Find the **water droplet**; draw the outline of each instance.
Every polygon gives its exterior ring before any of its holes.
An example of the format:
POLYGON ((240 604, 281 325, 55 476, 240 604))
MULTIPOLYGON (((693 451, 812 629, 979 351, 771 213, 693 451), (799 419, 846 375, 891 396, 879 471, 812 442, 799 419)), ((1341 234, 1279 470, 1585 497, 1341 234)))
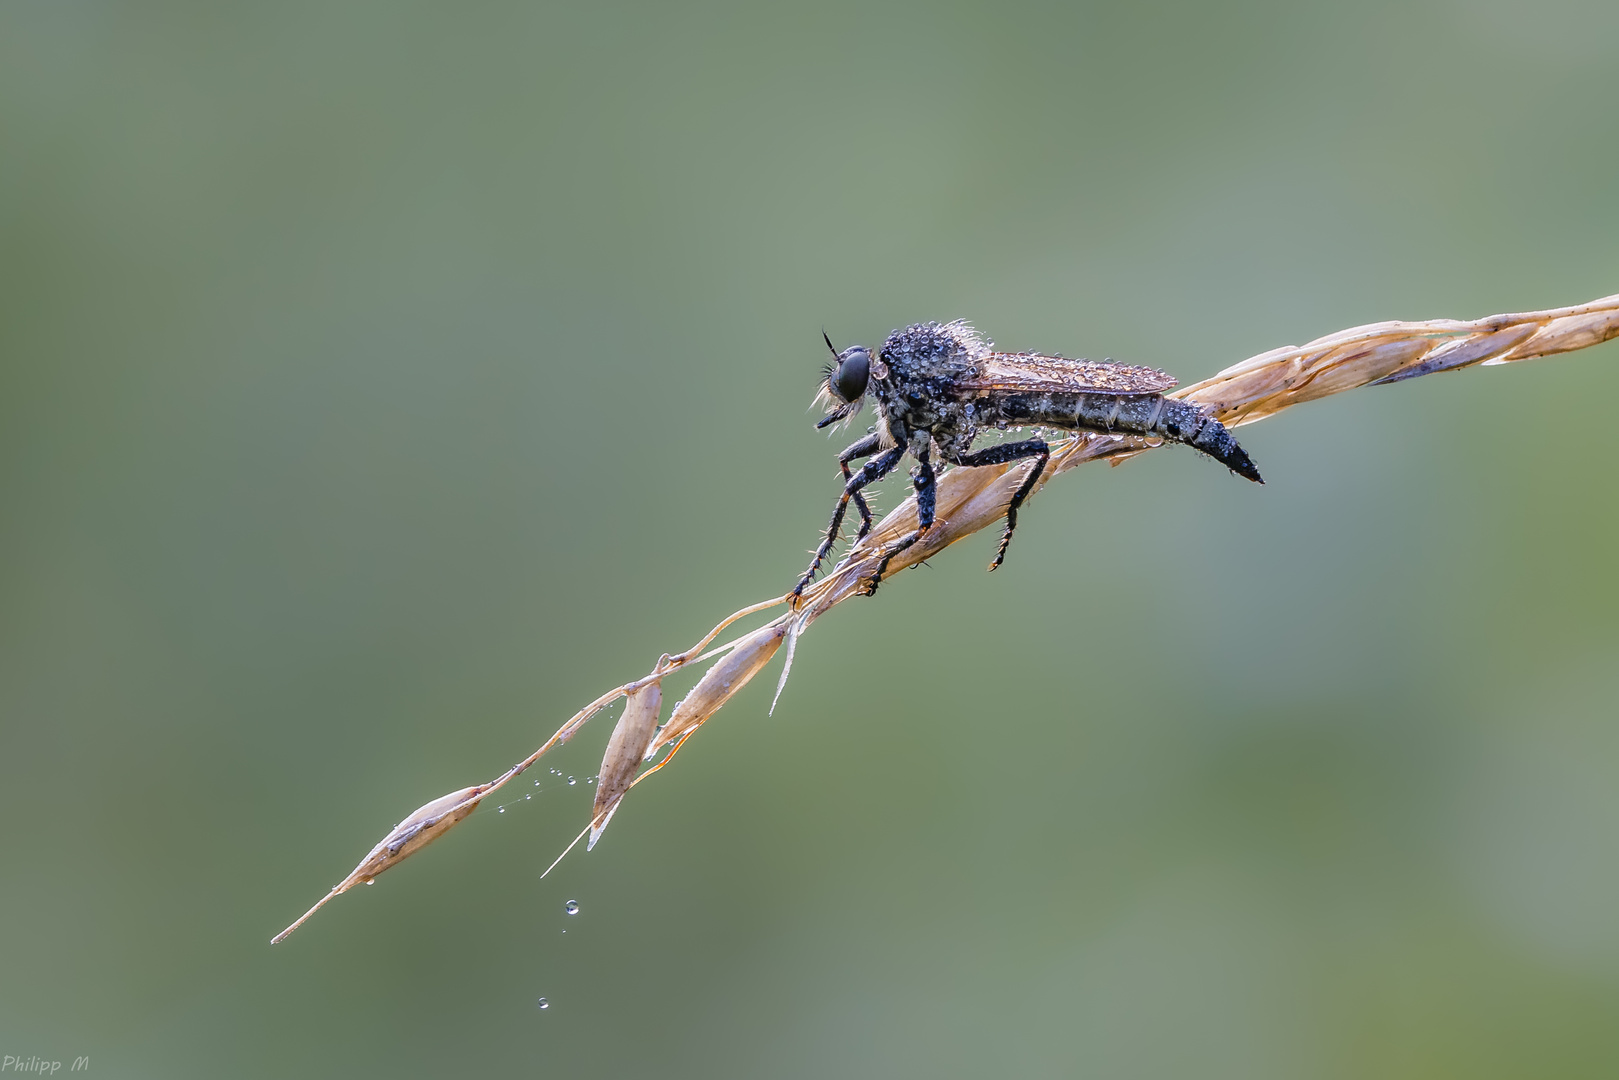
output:
POLYGON ((533 782, 533 786, 538 787, 540 786, 541 782, 540 780, 536 780, 533 782))
POLYGON ((544 997, 540 997, 537 1002, 538 1008, 542 1010, 549 1008, 549 1004, 548 999, 544 997))
POLYGON ((503 806, 497 807, 497 812, 503 814, 506 808, 503 806))
POLYGON ((572 915, 577 914, 579 910, 579 905, 576 900, 570 899, 565 903, 565 910, 567 914, 572 915))
POLYGON ((524 798, 526 799, 524 800, 531 800, 533 795, 529 794, 525 794, 524 798))
POLYGON ((569 786, 576 786, 576 778, 570 775, 567 780, 569 786))

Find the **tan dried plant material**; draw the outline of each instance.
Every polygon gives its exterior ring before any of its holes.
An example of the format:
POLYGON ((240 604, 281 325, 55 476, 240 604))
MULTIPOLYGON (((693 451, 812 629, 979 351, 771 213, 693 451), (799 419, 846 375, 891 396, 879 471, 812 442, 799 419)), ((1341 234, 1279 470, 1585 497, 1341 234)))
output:
MULTIPOLYGON (((915 496, 895 508, 823 578, 806 588, 793 610, 745 636, 705 653, 716 636, 739 619, 788 601, 786 595, 744 608, 721 622, 693 648, 661 659, 651 674, 611 690, 576 714, 530 756, 492 782, 435 800, 405 820, 336 888, 273 941, 281 941, 327 901, 419 849, 471 812, 478 800, 518 776, 617 697, 632 698, 608 748, 590 827, 592 846, 629 789, 669 763, 679 746, 771 661, 785 638, 795 645, 799 635, 834 606, 862 592, 886 545, 917 528, 915 496), (662 691, 635 704, 635 697, 681 667, 723 654, 676 707, 667 726, 651 735, 662 691), (636 764, 630 751, 641 744, 648 759, 673 742, 674 748, 661 762, 631 779, 636 764)), ((1477 365, 1498 365, 1585 348, 1619 337, 1619 294, 1570 308, 1497 315, 1470 321, 1385 322, 1347 329, 1300 346, 1288 346, 1260 354, 1168 396, 1201 403, 1228 428, 1253 423, 1301 403, 1375 383, 1387 383, 1477 365)), ((950 469, 938 478, 936 523, 929 532, 889 562, 884 581, 1001 519, 1028 465, 1016 464, 950 469)), ((1052 445, 1052 457, 1035 491, 1059 474, 1088 461, 1108 458, 1113 464, 1162 444, 1156 437, 1081 432, 1052 445)))
POLYGON ((787 619, 778 619, 739 640, 729 652, 706 672, 686 697, 677 704, 668 723, 654 738, 647 752, 649 758, 669 742, 687 735, 716 712, 772 659, 787 631, 787 619))
POLYGON ((307 912, 272 939, 271 944, 279 943, 329 901, 359 884, 371 884, 377 876, 428 845, 471 814, 494 785, 484 784, 452 792, 433 800, 419 808, 394 827, 367 855, 355 869, 307 912))
POLYGON ((785 602, 785 596, 744 607, 720 622, 692 647, 673 656, 664 655, 651 674, 610 690, 575 714, 532 754, 489 783, 449 794, 422 806, 393 829, 350 874, 302 916, 271 940, 272 945, 285 939, 330 900, 358 884, 371 882, 375 876, 427 844, 471 813, 483 799, 519 776, 555 747, 568 741, 587 720, 619 698, 630 696, 648 686, 658 684, 665 675, 684 666, 726 652, 734 643, 703 652, 724 629, 741 619, 785 602))
POLYGON ((662 700, 660 683, 652 682, 627 695, 623 713, 610 738, 600 766, 592 814, 592 822, 587 850, 593 849, 623 796, 629 789, 656 731, 662 700))

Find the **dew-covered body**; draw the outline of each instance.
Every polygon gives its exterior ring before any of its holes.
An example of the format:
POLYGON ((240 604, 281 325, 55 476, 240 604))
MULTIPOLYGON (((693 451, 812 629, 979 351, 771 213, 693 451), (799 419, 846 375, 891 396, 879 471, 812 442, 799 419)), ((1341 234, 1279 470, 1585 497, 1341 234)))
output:
POLYGON ((1177 381, 1157 369, 1036 354, 995 352, 966 322, 916 324, 891 333, 876 355, 859 345, 836 354, 821 391, 830 408, 818 427, 853 417, 869 393, 878 414, 878 424, 839 456, 846 484, 826 537, 796 591, 806 586, 835 541, 848 504, 853 501, 862 518, 862 538, 872 523, 860 490, 893 469, 908 451, 918 460, 912 475, 918 498, 919 529, 889 547, 867 587, 874 591, 891 556, 913 543, 934 522, 934 453, 952 465, 974 467, 1034 458, 1034 465, 1008 505, 1006 529, 992 569, 999 565, 1016 524, 1017 512, 1049 460, 1049 445, 1041 438, 998 444, 973 453, 970 446, 983 430, 1031 427, 1132 433, 1186 443, 1254 482, 1263 482, 1255 466, 1223 425, 1195 405, 1163 396, 1177 381), (871 457, 859 473, 850 473, 849 461, 871 457))
POLYGON ((1144 434, 1184 443, 1212 457, 1249 479, 1259 480, 1257 471, 1226 428, 1194 405, 1158 394, 1001 392, 973 409, 988 425, 1031 426, 1144 434))

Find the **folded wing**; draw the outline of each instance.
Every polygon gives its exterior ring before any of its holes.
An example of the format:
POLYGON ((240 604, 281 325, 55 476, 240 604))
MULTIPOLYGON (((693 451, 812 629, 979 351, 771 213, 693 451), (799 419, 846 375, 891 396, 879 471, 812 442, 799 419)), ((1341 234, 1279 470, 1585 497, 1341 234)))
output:
POLYGON ((1027 353, 991 353, 978 362, 978 373, 960 382, 965 388, 985 391, 1136 394, 1162 393, 1177 385, 1177 380, 1166 373, 1153 368, 1027 353))

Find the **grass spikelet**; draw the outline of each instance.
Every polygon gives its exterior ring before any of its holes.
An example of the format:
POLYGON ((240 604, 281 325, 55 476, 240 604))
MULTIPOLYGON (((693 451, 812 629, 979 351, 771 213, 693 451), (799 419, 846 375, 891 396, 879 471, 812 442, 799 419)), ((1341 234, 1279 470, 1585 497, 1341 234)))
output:
POLYGON ((660 682, 651 682, 628 695, 623 713, 610 738, 601 763, 592 813, 591 833, 587 851, 593 848, 624 794, 629 788, 636 772, 646 754, 657 727, 662 698, 660 682))
POLYGON ((359 884, 371 884, 377 876, 431 843, 472 813, 494 784, 483 784, 450 793, 433 800, 419 808, 394 827, 367 855, 354 870, 308 911, 271 940, 271 945, 281 942, 330 900, 359 884))
POLYGON ((782 618, 774 621, 738 641, 728 654, 709 669, 685 698, 676 705, 668 723, 653 739, 647 751, 648 758, 673 740, 683 737, 715 713, 772 659, 787 631, 789 619, 782 618))

